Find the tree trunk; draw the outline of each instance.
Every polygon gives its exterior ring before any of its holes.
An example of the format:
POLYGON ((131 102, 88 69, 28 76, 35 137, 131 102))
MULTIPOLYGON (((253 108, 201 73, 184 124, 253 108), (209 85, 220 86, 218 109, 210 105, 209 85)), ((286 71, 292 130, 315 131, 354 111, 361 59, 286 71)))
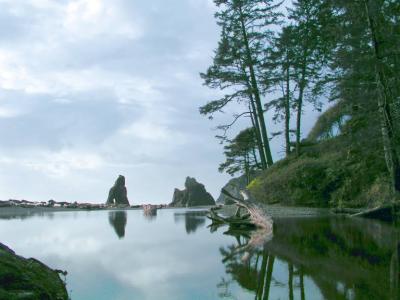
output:
POLYGON ((256 299, 262 299, 263 292, 264 288, 266 271, 268 259, 268 255, 266 250, 264 247, 262 261, 261 265, 260 274, 258 280, 257 292, 256 299))
POLYGON ((289 300, 293 300, 294 299, 293 286, 293 264, 291 263, 288 264, 289 278, 288 282, 289 296, 289 300))
POLYGON ((251 107, 251 114, 252 118, 251 118, 255 131, 257 143, 257 145, 260 157, 262 168, 263 170, 267 169, 267 164, 263 145, 262 138, 260 132, 260 127, 256 109, 253 96, 251 92, 250 85, 247 78, 247 73, 246 75, 246 79, 248 83, 249 89, 250 91, 249 96, 251 107))
POLYGON ((375 3, 373 15, 370 10, 369 0, 364 0, 365 10, 368 17, 368 24, 372 40, 375 63, 375 68, 377 77, 378 97, 378 104, 381 117, 381 128, 385 158, 387 167, 391 178, 393 192, 396 194, 400 192, 400 165, 399 158, 396 147, 396 138, 394 130, 395 123, 393 123, 391 107, 395 102, 388 86, 384 68, 384 63, 382 59, 381 41, 379 41, 375 18, 379 12, 377 10, 376 3, 375 3))
POLYGON ((301 265, 299 270, 300 274, 300 286, 301 300, 305 300, 305 296, 304 281, 304 277, 303 268, 301 265))
POLYGON ((244 23, 242 10, 239 5, 239 9, 241 28, 243 36, 243 41, 245 45, 246 51, 246 59, 248 63, 248 66, 250 74, 250 81, 255 100, 259 121, 265 154, 266 155, 267 167, 272 166, 273 162, 268 136, 265 123, 264 115, 264 111, 262 107, 260 94, 254 69, 252 56, 247 35, 246 29, 244 23))
POLYGON ((245 173, 247 185, 250 183, 250 174, 249 161, 249 157, 247 152, 244 157, 245 171, 245 173))
POLYGON ((266 282, 264 286, 263 300, 268 300, 269 296, 270 289, 271 285, 273 269, 274 262, 275 258, 273 255, 269 255, 268 263, 267 267, 266 282))
POLYGON ((252 153, 255 165, 256 165, 256 168, 260 169, 260 167, 257 157, 255 148, 252 148, 252 153))
POLYGON ((391 295, 391 299, 397 299, 400 294, 399 283, 399 274, 400 276, 399 269, 399 258, 400 244, 397 244, 395 248, 391 258, 390 271, 390 281, 391 295))
POLYGON ((306 66, 307 48, 304 48, 303 55, 303 59, 301 69, 302 67, 300 80, 299 93, 297 103, 297 110, 296 131, 296 155, 298 156, 300 155, 301 129, 301 122, 303 103, 304 92, 305 88, 306 66))
POLYGON ((285 129, 286 155, 287 157, 290 153, 291 148, 290 143, 290 71, 289 58, 288 51, 286 51, 286 85, 285 106, 285 129))

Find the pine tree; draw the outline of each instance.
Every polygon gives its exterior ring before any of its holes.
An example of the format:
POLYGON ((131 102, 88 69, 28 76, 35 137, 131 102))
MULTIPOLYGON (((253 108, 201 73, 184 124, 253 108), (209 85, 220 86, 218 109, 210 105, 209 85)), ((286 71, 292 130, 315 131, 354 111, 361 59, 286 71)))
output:
POLYGON ((273 162, 266 125, 262 100, 262 93, 259 82, 259 77, 264 51, 274 33, 271 26, 279 23, 279 13, 274 12, 278 6, 270 0, 265 1, 247 0, 216 0, 215 2, 220 10, 215 14, 219 24, 222 28, 221 40, 215 56, 214 63, 202 77, 207 85, 213 88, 225 89, 230 88, 232 93, 221 99, 208 103, 199 110, 204 114, 209 114, 219 110, 234 99, 241 101, 247 98, 258 141, 261 160, 264 167, 272 166, 273 162))
POLYGON ((237 173, 241 173, 245 175, 247 179, 247 183, 251 182, 250 181, 251 175, 256 170, 261 169, 257 158, 256 151, 257 146, 255 133, 253 128, 247 128, 239 133, 233 140, 229 141, 229 144, 224 147, 224 152, 226 159, 219 167, 220 173, 225 171, 232 176, 237 173))

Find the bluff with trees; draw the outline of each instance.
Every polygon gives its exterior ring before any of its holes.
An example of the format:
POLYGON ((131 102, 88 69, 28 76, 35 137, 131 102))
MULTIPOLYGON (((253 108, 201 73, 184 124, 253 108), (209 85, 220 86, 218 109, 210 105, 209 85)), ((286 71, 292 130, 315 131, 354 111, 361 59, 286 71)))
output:
POLYGON ((219 137, 224 144, 226 161, 221 164, 219 169, 230 174, 244 175, 249 181, 248 188, 256 198, 263 202, 284 204, 338 207, 365 207, 391 203, 399 199, 400 185, 400 74, 400 2, 392 0, 297 0, 284 2, 268 0, 214 0, 217 7, 216 20, 221 29, 221 35, 212 64, 201 76, 208 87, 222 91, 223 96, 200 107, 200 113, 213 118, 216 113, 221 112, 229 105, 237 110, 230 124, 217 126, 224 132, 219 137), (308 136, 304 136, 302 125, 306 106, 318 110, 328 107, 317 121, 308 136), (269 141, 277 135, 282 135, 286 158, 274 163, 269 141), (235 138, 229 138, 236 121, 246 116, 249 124, 235 138), (283 129, 278 132, 271 132, 272 122, 279 122, 283 129), (251 174, 260 171, 261 175, 251 179, 251 174), (274 113, 272 118, 268 118, 268 110, 274 113))

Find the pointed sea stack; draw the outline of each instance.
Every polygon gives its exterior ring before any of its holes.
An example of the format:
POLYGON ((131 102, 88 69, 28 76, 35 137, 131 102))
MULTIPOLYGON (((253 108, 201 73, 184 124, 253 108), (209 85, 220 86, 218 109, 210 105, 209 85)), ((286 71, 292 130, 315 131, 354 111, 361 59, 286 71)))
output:
POLYGON ((211 194, 207 192, 203 184, 197 182, 195 178, 187 177, 185 183, 185 189, 183 190, 175 189, 174 192, 173 199, 169 206, 174 207, 185 207, 202 206, 215 205, 215 202, 211 194))
POLYGON ((127 190, 125 186, 125 177, 121 175, 119 175, 113 187, 110 189, 108 198, 106 204, 107 205, 112 205, 129 206, 130 204, 127 197, 127 190))

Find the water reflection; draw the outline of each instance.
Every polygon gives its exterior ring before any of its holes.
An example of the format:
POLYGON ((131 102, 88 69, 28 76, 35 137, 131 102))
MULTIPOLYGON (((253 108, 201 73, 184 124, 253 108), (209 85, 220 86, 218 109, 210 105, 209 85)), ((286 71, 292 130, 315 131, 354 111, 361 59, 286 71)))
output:
POLYGON ((312 218, 305 218, 299 219, 292 218, 274 220, 274 237, 261 248, 254 251, 238 251, 250 241, 249 236, 243 235, 239 238, 235 236, 237 243, 229 246, 220 248, 221 257, 224 264, 226 273, 229 277, 224 279, 217 285, 220 290, 220 298, 230 296, 229 287, 234 281, 244 289, 253 293, 256 299, 276 299, 282 286, 286 291, 285 298, 290 299, 298 298, 302 299, 315 298, 315 290, 319 291, 321 298, 328 299, 399 299, 399 233, 397 229, 382 223, 359 219, 351 220, 347 219, 327 218, 322 219, 312 218), (282 282, 275 281, 274 276, 282 276, 283 271, 287 276, 282 282), (278 269, 273 270, 278 262, 278 269))
POLYGON ((155 207, 150 207, 146 208, 146 206, 143 210, 143 216, 149 221, 154 221, 157 217, 157 208, 155 207))
POLYGON ((8 208, 1 208, 0 211, 0 219, 9 220, 16 219, 23 220, 34 217, 46 217, 50 219, 54 219, 54 212, 44 209, 34 209, 36 208, 30 209, 25 209, 16 207, 14 208, 10 208, 6 207, 8 208))
POLYGON ((198 228, 203 227, 204 227, 206 220, 207 211, 185 211, 187 212, 178 213, 174 213, 174 221, 177 223, 181 221, 185 221, 185 227, 186 231, 188 234, 195 233, 198 228))
POLYGON ((120 239, 124 238, 125 234, 125 229, 127 222, 127 215, 126 211, 110 211, 109 214, 109 221, 110 225, 114 228, 115 232, 120 239))
POLYGON ((203 228, 210 224, 203 211, 190 209, 167 209, 159 211, 156 221, 147 222, 141 210, 55 212, 53 219, 42 216, 28 218, 22 222, 18 219, 0 220, 0 241, 25 257, 34 257, 54 268, 68 271, 68 289, 71 299, 78 300, 94 299, 99 300, 119 299, 148 300, 184 300, 191 299, 214 300, 220 298, 247 300, 266 299, 398 299, 399 239, 397 228, 377 222, 364 220, 301 218, 274 219, 273 237, 265 243, 258 244, 259 238, 255 234, 230 230, 226 227, 211 234, 203 228))

